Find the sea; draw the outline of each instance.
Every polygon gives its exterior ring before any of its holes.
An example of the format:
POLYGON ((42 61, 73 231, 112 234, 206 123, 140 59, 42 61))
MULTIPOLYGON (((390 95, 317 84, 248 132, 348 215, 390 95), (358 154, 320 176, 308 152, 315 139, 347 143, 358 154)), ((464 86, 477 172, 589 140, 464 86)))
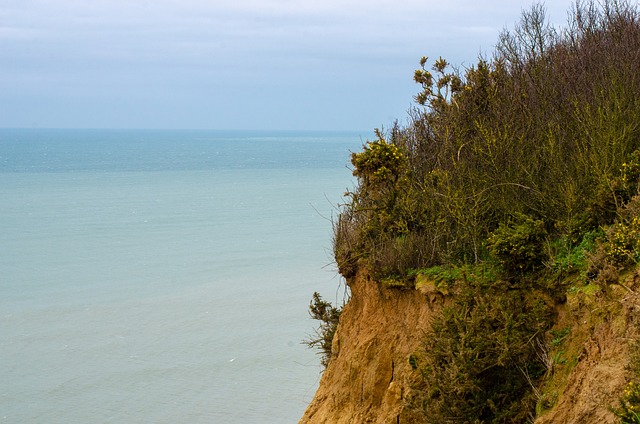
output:
POLYGON ((349 151, 357 151, 370 135, 365 132, 342 132, 35 129, 0 129, 0 423, 296 423, 313 397, 322 371, 317 353, 303 345, 318 325, 307 312, 314 290, 333 303, 341 303, 346 295, 332 258, 332 225, 345 191, 355 185, 349 167, 349 151))

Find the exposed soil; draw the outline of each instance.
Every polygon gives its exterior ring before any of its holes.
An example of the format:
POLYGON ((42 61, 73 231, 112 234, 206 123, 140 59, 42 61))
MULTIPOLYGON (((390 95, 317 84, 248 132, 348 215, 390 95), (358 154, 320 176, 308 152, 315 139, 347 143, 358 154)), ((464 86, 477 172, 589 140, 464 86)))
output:
POLYGON ((429 301, 429 296, 419 291, 385 288, 373 281, 363 272, 350 281, 351 297, 343 310, 337 332, 333 342, 333 356, 321 379, 319 390, 299 423, 398 423, 412 370, 408 359, 423 339, 423 332, 437 305, 429 301))

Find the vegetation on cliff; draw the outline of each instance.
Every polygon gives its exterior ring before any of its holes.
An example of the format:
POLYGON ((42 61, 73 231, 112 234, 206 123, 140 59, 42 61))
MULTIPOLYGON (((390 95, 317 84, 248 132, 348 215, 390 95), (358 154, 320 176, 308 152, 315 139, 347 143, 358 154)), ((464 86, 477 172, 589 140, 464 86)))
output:
POLYGON ((476 263, 490 258, 487 241, 500 226, 512 226, 528 219, 543 221, 548 238, 565 238, 568 246, 578 243, 586 232, 614 222, 620 207, 636 194, 640 154, 635 152, 640 146, 640 28, 637 11, 623 2, 608 1, 599 9, 594 3, 579 4, 568 27, 561 32, 546 24, 541 5, 527 11, 514 31, 502 33, 492 60, 483 59, 463 73, 452 69, 443 58, 436 60, 430 72, 425 57, 414 77, 423 89, 415 98, 422 106, 410 111, 410 123, 403 127, 397 125, 385 134, 378 130, 378 139, 366 144, 362 152, 352 154, 353 171, 359 182, 337 222, 335 236, 336 260, 342 275, 350 276, 363 258, 379 278, 410 279, 409 270, 447 263, 476 263))
POLYGON ((332 347, 332 342, 338 325, 341 312, 340 308, 334 306, 329 302, 324 300, 318 292, 314 292, 312 299, 309 306, 309 315, 314 319, 321 322, 315 333, 302 342, 309 348, 316 349, 321 357, 321 365, 326 368, 331 357, 332 347))
MULTIPOLYGON (((549 359, 562 340, 553 306, 565 300, 569 290, 604 290, 624 272, 640 263, 640 198, 638 194, 640 171, 640 14, 637 8, 624 1, 609 0, 602 3, 577 2, 567 27, 559 30, 547 24, 542 5, 525 12, 515 30, 502 32, 492 58, 480 58, 476 65, 464 70, 453 68, 441 57, 428 68, 428 58, 422 58, 413 79, 421 86, 407 124, 382 131, 350 158, 359 184, 349 195, 334 226, 334 254, 340 273, 348 279, 364 268, 381 284, 410 290, 423 278, 433 279, 449 298, 427 332, 423 348, 409 359, 417 375, 408 407, 414 422, 525 422, 554 404, 543 392, 561 358, 549 359)), ((628 416, 638 404, 636 394, 626 394, 618 416, 628 416)), ((322 335, 315 344, 331 345, 322 335)))

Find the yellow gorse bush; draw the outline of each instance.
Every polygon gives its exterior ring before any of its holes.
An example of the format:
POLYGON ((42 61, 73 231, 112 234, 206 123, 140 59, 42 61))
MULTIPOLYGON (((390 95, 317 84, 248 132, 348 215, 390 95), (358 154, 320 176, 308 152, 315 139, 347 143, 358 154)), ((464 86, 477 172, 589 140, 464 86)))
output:
POLYGON ((605 250, 609 257, 619 264, 636 263, 640 262, 640 217, 635 216, 628 222, 619 222, 611 226, 607 235, 607 240, 605 244, 605 250))
POLYGON ((614 414, 619 418, 621 424, 640 424, 640 385, 631 381, 627 385, 623 392, 620 402, 620 407, 613 410, 614 414))

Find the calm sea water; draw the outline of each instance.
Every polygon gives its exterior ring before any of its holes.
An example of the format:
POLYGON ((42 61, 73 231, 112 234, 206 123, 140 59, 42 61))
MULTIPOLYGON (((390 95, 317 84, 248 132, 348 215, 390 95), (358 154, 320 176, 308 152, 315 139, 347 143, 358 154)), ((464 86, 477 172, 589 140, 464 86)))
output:
POLYGON ((344 190, 353 184, 347 165, 349 151, 358 149, 363 140, 358 133, 284 133, 184 131, 0 130, 0 422, 15 423, 296 423, 315 392, 320 373, 317 356, 300 343, 315 327, 306 310, 313 290, 334 301, 339 281, 331 261, 331 215, 344 190))

